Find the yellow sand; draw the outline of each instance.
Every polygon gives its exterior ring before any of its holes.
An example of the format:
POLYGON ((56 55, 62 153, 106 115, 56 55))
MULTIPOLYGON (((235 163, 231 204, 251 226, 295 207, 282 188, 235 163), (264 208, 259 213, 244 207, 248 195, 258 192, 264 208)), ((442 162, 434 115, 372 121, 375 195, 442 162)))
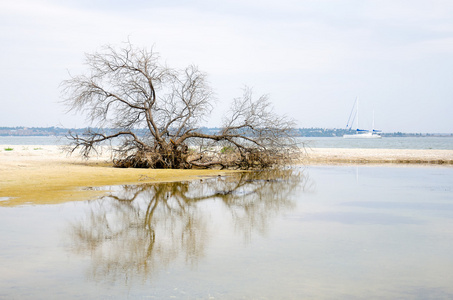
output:
MULTIPOLYGON (((121 169, 112 167, 110 154, 107 150, 99 156, 86 161, 76 156, 68 156, 59 146, 19 145, 0 145, 0 206, 14 206, 28 203, 39 204, 47 204, 78 200, 83 200, 96 197, 106 192, 86 188, 114 185, 187 180, 227 173, 227 171, 209 170, 164 170, 142 169, 121 169), (14 148, 6 152, 5 148, 14 148)), ((314 148, 307 150, 307 154, 302 156, 301 163, 306 164, 382 163, 413 164, 439 164, 453 166, 453 150, 411 150, 389 149, 352 149, 314 148)))
POLYGON ((143 169, 131 169, 113 168, 108 153, 86 161, 74 156, 69 157, 64 151, 57 146, 36 146, 32 145, 22 146, 0 145, 0 206, 12 206, 30 203, 35 204, 50 204, 78 200, 83 200, 98 196, 105 192, 86 189, 86 187, 95 187, 136 183, 141 183, 190 180, 201 177, 212 176, 227 173, 219 170, 165 170, 143 169), (9 147, 14 149, 11 151, 4 151, 9 147))

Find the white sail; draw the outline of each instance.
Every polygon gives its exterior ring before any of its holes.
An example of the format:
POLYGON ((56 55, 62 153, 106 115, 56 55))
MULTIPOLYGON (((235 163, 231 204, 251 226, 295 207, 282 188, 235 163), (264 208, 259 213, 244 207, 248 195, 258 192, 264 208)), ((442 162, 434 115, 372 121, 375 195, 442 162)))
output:
POLYGON ((347 134, 343 135, 343 138, 354 139, 377 139, 382 138, 381 135, 377 134, 378 131, 374 129, 374 110, 373 113, 373 117, 372 130, 369 130, 359 129, 359 100, 357 96, 355 101, 348 120, 348 124, 347 124, 346 128, 355 133, 347 134), (352 130, 352 127, 355 120, 356 122, 355 131, 352 130))

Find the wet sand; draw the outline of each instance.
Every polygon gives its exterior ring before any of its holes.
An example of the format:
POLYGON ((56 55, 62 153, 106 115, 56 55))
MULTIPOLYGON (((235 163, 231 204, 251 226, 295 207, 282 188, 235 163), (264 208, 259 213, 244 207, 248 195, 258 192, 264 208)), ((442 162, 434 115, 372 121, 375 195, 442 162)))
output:
POLYGON ((75 156, 70 156, 58 146, 26 145, 10 146, 0 145, 0 206, 12 206, 26 204, 48 204, 87 199, 97 197, 106 192, 95 188, 103 186, 114 185, 191 180, 228 173, 220 170, 165 170, 112 168, 110 153, 106 151, 100 155, 87 161, 75 156), (4 151, 9 147, 14 149, 10 151, 4 151))
MULTIPOLYGON (((24 145, 0 145, 0 206, 12 206, 30 203, 37 204, 47 204, 86 199, 97 197, 106 192, 95 188, 100 186, 188 180, 228 173, 227 171, 211 170, 165 170, 143 169, 124 169, 112 167, 110 152, 106 151, 87 161, 75 155, 70 157, 60 146, 24 145), (11 147, 10 151, 4 150, 11 147)), ((453 166, 453 150, 410 150, 388 149, 349 149, 314 148, 306 150, 301 159, 301 164, 407 164, 439 164, 453 166)))

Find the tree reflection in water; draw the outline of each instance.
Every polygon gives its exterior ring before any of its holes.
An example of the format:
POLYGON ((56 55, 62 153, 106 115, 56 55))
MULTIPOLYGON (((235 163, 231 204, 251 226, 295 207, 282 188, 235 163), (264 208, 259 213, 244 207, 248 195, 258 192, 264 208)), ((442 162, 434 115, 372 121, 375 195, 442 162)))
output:
POLYGON ((307 179, 302 172, 292 169, 238 173, 230 176, 183 182, 136 185, 125 185, 110 195, 94 201, 91 206, 91 210, 86 217, 70 227, 73 245, 77 253, 90 255, 92 262, 90 277, 96 280, 127 281, 145 280, 156 274, 178 258, 184 258, 187 264, 193 266, 204 256, 209 237, 210 223, 210 214, 200 208, 200 204, 207 200, 220 201, 232 217, 236 231, 240 231, 248 242, 253 232, 265 234, 272 218, 278 214, 295 206, 294 198, 289 196, 298 188, 306 188, 307 179))

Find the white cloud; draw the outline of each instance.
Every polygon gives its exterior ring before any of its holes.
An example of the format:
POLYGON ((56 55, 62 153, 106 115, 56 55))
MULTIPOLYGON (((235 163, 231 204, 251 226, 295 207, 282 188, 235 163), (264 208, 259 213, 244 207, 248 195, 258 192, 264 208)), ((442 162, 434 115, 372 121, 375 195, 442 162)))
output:
MULTIPOLYGON (((105 43, 118 44, 128 38, 139 46, 154 46, 170 66, 182 67, 193 62, 210 74, 215 88, 224 100, 237 95, 242 84, 254 85, 257 93, 269 93, 279 104, 278 110, 301 119, 304 126, 341 126, 344 122, 339 110, 344 108, 347 114, 349 102, 358 92, 371 102, 380 102, 382 107, 395 106, 395 110, 401 109, 412 110, 412 115, 416 114, 417 107, 407 107, 406 98, 423 99, 419 96, 431 93, 434 85, 438 95, 429 101, 447 105, 451 93, 448 87, 436 85, 436 79, 425 85, 425 73, 447 80, 453 78, 445 66, 452 65, 453 37, 453 2, 447 1, 328 0, 306 1, 287 0, 277 1, 238 0, 215 3, 208 1, 152 1, 88 1, 38 1, 16 0, 0 2, 0 38, 2 42, 0 75, 3 97, 19 99, 34 111, 43 106, 55 116, 63 112, 54 105, 59 100, 57 84, 67 77, 66 68, 75 74, 82 71, 83 52, 93 52, 105 43), (33 93, 17 92, 17 86, 27 86, 33 93), (431 71, 432 65, 438 68, 438 75, 431 71), (416 85, 405 78, 416 78, 416 85)), ((12 118, 10 113, 0 113, 0 118, 6 122, 26 122, 19 116, 12 118)), ((439 127, 445 128, 453 127, 449 118, 442 116, 439 127)), ((7 108, 16 112, 15 104, 7 104, 7 108)), ((40 122, 39 115, 26 121, 40 122)))

